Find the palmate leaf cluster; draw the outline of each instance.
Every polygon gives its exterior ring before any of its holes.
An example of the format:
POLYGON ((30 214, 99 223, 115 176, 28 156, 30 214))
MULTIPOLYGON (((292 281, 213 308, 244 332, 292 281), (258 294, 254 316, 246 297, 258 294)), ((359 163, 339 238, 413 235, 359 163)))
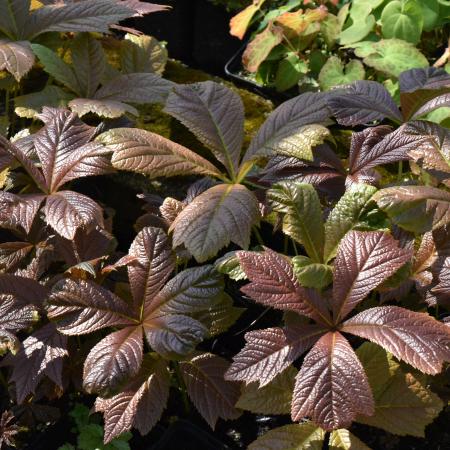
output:
MULTIPOLYGON (((103 414, 105 443, 134 428, 144 435, 173 412, 166 408, 174 390, 189 399, 212 429, 219 420, 236 420, 244 409, 257 414, 290 414, 293 424, 271 430, 251 444, 249 448, 322 448, 326 441, 331 448, 367 448, 352 432, 352 422, 364 423, 400 435, 420 436, 443 408, 438 375, 450 360, 450 329, 440 314, 449 307, 450 285, 450 175, 449 130, 425 119, 425 115, 448 102, 449 77, 443 69, 415 69, 400 74, 400 108, 380 82, 362 80, 329 92, 301 94, 276 108, 244 147, 244 106, 237 92, 213 81, 179 85, 133 67, 149 68, 148 54, 137 51, 135 64, 127 65, 124 53, 121 71, 105 69, 103 50, 92 35, 78 35, 69 43, 70 64, 59 53, 43 50, 40 60, 50 74, 57 63, 65 69, 52 75, 72 92, 67 109, 44 106, 34 113, 42 125, 0 140, 0 165, 3 187, 0 193, 0 226, 4 232, 0 246, 0 331, 1 369, 8 378, 19 421, 23 409, 74 390, 96 395, 94 410, 103 414), (147 130, 102 123, 95 127, 82 121, 76 105, 108 100, 98 93, 132 74, 150 75, 163 89, 150 95, 164 105, 164 112, 180 122, 199 142, 195 149, 147 130), (116 249, 113 215, 94 195, 79 192, 79 180, 92 176, 98 185, 116 171, 135 172, 167 184, 170 177, 192 177, 195 181, 177 198, 160 198, 148 192, 141 193, 145 212, 135 223, 136 234, 125 254, 116 249), (255 318, 243 325, 238 322, 244 307, 253 303, 283 311, 283 317, 268 314, 269 327, 262 329, 255 318), (245 342, 230 362, 214 349, 230 327, 235 337, 245 328, 245 342), (85 78, 80 73, 82 52, 87 50, 85 78)), ((128 113, 126 98, 116 99, 128 113)), ((12 430, 5 418, 5 437, 12 430)))

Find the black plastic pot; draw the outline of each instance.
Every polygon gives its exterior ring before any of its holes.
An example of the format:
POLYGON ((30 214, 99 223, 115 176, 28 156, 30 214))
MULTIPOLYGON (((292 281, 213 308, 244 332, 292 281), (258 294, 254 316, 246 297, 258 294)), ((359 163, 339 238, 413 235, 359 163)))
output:
POLYGON ((242 56, 247 45, 247 41, 227 62, 224 67, 225 74, 236 83, 235 84, 268 99, 276 103, 280 103, 290 98, 286 94, 278 92, 274 89, 259 84, 252 80, 241 75, 243 69, 242 60, 242 56))
POLYGON ((223 76, 223 68, 225 64, 241 45, 240 41, 229 34, 229 20, 233 16, 222 7, 213 4, 207 0, 158 0, 157 3, 171 6, 172 10, 153 14, 132 20, 133 26, 143 32, 168 43, 168 49, 170 57, 179 60, 193 68, 198 68, 215 75, 223 76))

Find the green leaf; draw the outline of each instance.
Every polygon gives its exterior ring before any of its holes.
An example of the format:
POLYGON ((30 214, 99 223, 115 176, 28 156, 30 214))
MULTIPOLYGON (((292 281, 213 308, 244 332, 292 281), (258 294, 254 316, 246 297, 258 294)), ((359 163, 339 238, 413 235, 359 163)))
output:
POLYGON ((363 64, 358 60, 350 60, 346 65, 336 56, 331 56, 323 67, 319 74, 319 83, 322 90, 328 90, 335 86, 343 84, 348 84, 354 81, 365 79, 365 72, 363 64))
POLYGON ((322 263, 323 256, 324 234, 324 229, 322 215, 322 211, 318 194, 312 185, 289 181, 285 181, 276 185, 268 191, 267 198, 275 211, 284 214, 283 223, 283 232, 303 245, 308 256, 315 262, 322 263))
POLYGON ((356 352, 364 368, 373 392, 375 403, 375 414, 371 416, 357 416, 357 422, 381 428, 391 433, 403 436, 408 435, 424 437, 425 427, 435 419, 443 408, 443 404, 437 395, 432 392, 419 380, 410 373, 404 373, 401 369, 399 364, 395 361, 393 356, 377 345, 367 342, 358 348, 356 352))
POLYGON ((214 264, 216 270, 220 273, 228 275, 228 277, 236 281, 244 280, 248 278, 240 265, 240 263, 235 251, 226 253, 223 257, 216 260, 214 264))
POLYGON ((355 436, 347 429, 339 429, 333 431, 330 436, 329 443, 329 450, 370 450, 370 448, 355 436))
POLYGON ((324 288, 330 284, 332 280, 332 270, 331 266, 325 264, 315 263, 309 258, 304 256, 297 256, 292 259, 294 268, 294 272, 301 285, 305 287, 314 288, 320 290, 324 288))
POLYGON ((435 27, 439 26, 440 18, 440 10, 438 2, 435 0, 421 0, 420 4, 422 9, 423 19, 423 29, 428 32, 433 30, 435 27))
POLYGON ((322 450, 323 446, 323 441, 325 437, 325 431, 310 421, 305 423, 287 425, 273 429, 261 436, 248 447, 248 450, 322 450))
POLYGON ((90 98, 93 97, 99 86, 103 76, 106 66, 106 58, 101 44, 88 33, 81 33, 73 40, 71 47, 72 65, 80 90, 80 97, 90 98))
POLYGON ((303 75, 308 72, 308 66, 306 62, 302 60, 294 53, 290 52, 279 64, 278 67, 275 80, 275 86, 277 91, 281 92, 285 91, 298 84, 303 75))
POLYGON ((373 198, 381 209, 386 212, 394 223, 408 231, 418 233, 422 233, 442 227, 450 222, 450 193, 437 188, 425 186, 402 186, 400 187, 388 188, 378 191, 373 198))
POLYGON ((397 38, 416 44, 420 41, 423 25, 423 20, 422 9, 419 3, 415 0, 396 0, 388 3, 383 10, 381 17, 382 33, 384 38, 397 38))
POLYGON ((398 39, 385 39, 370 44, 366 44, 365 49, 371 48, 373 52, 364 58, 364 63, 369 66, 389 76, 398 77, 404 71, 414 68, 424 68, 429 66, 428 62, 425 56, 411 43, 398 39))
POLYGON ((283 29, 270 23, 266 29, 255 37, 248 45, 243 55, 242 59, 244 67, 250 72, 256 72, 259 66, 267 57, 273 48, 282 42, 283 36, 283 29))
POLYGON ((324 262, 330 261, 336 254, 339 243, 346 233, 352 229, 358 222, 365 207, 377 190, 375 187, 363 184, 357 184, 350 187, 337 203, 331 212, 325 224, 325 235, 326 237, 324 249, 324 262))
POLYGON ((375 25, 376 21, 374 15, 369 15, 361 18, 355 22, 349 27, 345 29, 340 33, 339 40, 340 45, 346 45, 361 41, 363 39, 371 32, 375 25))
POLYGON ((259 389, 259 382, 254 382, 247 385, 242 384, 242 393, 235 407, 258 414, 290 414, 291 408, 292 395, 295 383, 295 378, 298 372, 292 365, 279 374, 268 384, 259 389))
POLYGON ((45 87, 42 91, 35 92, 21 96, 15 97, 14 101, 15 105, 15 112, 18 116, 32 119, 36 117, 37 114, 41 113, 44 106, 57 107, 65 107, 69 101, 73 99, 73 95, 68 93, 59 87, 50 85, 45 87))
POLYGON ((426 116, 426 119, 430 121, 435 123, 440 124, 449 128, 447 121, 450 117, 450 107, 443 107, 435 110, 430 113, 426 116))
POLYGON ((45 71, 51 76, 64 85, 73 92, 79 96, 80 96, 81 88, 79 85, 72 67, 63 60, 53 51, 46 47, 39 44, 32 44, 31 46, 33 51, 40 61, 43 66, 45 71))
POLYGON ((329 13, 325 19, 321 23, 321 33, 323 37, 328 48, 331 49, 334 47, 339 37, 339 35, 342 29, 342 25, 338 17, 330 13, 329 13))

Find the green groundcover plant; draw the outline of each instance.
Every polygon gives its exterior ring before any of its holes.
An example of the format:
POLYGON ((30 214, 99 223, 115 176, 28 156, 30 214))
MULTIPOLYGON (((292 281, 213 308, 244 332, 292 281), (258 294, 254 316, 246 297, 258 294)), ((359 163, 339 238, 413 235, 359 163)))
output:
POLYGON ((397 79, 401 72, 412 68, 425 67, 434 63, 438 66, 444 66, 448 58, 448 25, 450 14, 448 2, 437 0, 354 0, 346 2, 289 0, 276 4, 263 0, 255 1, 230 20, 230 33, 242 40, 250 26, 256 25, 242 58, 244 70, 262 84, 284 91, 298 85, 300 90, 317 89, 328 90, 338 85, 364 79, 374 79, 384 82, 393 94, 398 92, 397 79), (441 54, 435 53, 441 48, 441 54))
MULTIPOLYGON (((108 65, 99 35, 91 34, 66 35, 55 44, 29 43, 45 72, 45 92, 37 103, 23 97, 16 102, 28 112, 0 138, 0 362, 2 398, 0 445, 22 444, 33 431, 58 420, 58 404, 74 397, 87 402, 97 414, 91 424, 82 405, 71 412, 79 430, 76 446, 83 449, 103 438, 104 448, 127 448, 135 430, 144 435, 182 413, 172 407, 178 401, 193 405, 209 428, 229 419, 239 431, 241 413, 283 416, 283 424, 246 443, 253 449, 331 448, 335 449, 368 448, 354 422, 398 435, 421 437, 449 401, 444 373, 450 360, 450 330, 447 317, 450 304, 450 136, 447 128, 429 120, 429 114, 449 104, 450 77, 443 68, 417 68, 398 74, 399 104, 380 81, 362 80, 325 92, 307 92, 276 107, 244 148, 244 107, 239 95, 221 83, 211 81, 181 85, 163 80, 164 51, 150 37, 129 35, 119 44, 117 63, 108 65), (102 201, 103 182, 117 183, 120 176, 136 177, 135 173, 166 186, 174 179, 182 185, 176 198, 155 196, 150 190, 140 193, 145 209, 129 242, 118 242, 114 213, 102 201), (140 114, 133 87, 149 96, 141 102, 161 102, 165 111, 198 141, 192 147, 146 130, 99 118, 140 114), (49 88, 60 94, 58 106, 45 104, 49 88), (265 309, 265 325, 260 325, 258 303, 265 309), (140 87, 133 75, 151 82, 140 87), (87 178, 94 189, 82 189, 87 178), (28 130, 19 126, 30 118, 28 130), (97 423, 103 415, 103 432, 97 423)), ((84 2, 65 2, 57 7, 14 10, 8 1, 0 4, 26 21, 40 11, 66 11, 84 2)), ((140 2, 114 2, 111 7, 140 7, 140 2)), ((128 214, 126 203, 116 212, 128 214)), ((110 26, 121 17, 105 21, 110 26)))

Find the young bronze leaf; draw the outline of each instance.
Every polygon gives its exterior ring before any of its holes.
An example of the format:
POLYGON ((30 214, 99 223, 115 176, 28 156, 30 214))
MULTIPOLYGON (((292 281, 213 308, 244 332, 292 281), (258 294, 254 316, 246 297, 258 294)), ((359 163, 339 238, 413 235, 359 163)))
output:
POLYGON ((428 186, 401 186, 399 187, 382 189, 375 194, 373 198, 378 204, 379 207, 386 212, 393 222, 406 230, 418 233, 422 233, 442 227, 450 222, 450 193, 441 189, 428 186))
POLYGON ((345 88, 330 92, 328 98, 328 104, 337 120, 339 124, 347 126, 354 126, 360 124, 365 124, 377 120, 382 120, 387 117, 397 121, 402 121, 402 117, 398 108, 389 93, 383 85, 377 82, 364 80, 360 80, 349 85, 345 88))
POLYGON ((0 70, 5 70, 13 75, 17 82, 18 82, 29 72, 33 65, 35 60, 34 54, 28 41, 12 41, 5 39, 0 39, 0 70))
POLYGON ((102 134, 97 139, 113 151, 112 163, 115 168, 123 170, 134 171, 148 175, 153 178, 163 176, 170 176, 186 174, 213 175, 220 175, 220 171, 208 161, 185 147, 156 134, 144 130, 121 128, 117 128, 102 134))
POLYGON ((24 306, 31 304, 38 306, 42 306, 49 293, 49 289, 35 280, 17 275, 7 274, 0 273, 0 291, 1 295, 12 295, 16 301, 20 302, 24 306))
POLYGON ((336 323, 347 316, 367 295, 412 258, 412 252, 400 247, 395 239, 389 234, 382 232, 367 232, 349 231, 340 242, 334 265, 333 304, 333 313, 336 323))
MULTIPOLYGON (((416 119, 440 108, 446 108, 450 106, 450 94, 448 93, 434 98, 422 105, 415 113, 412 118, 416 119)), ((450 92, 450 87, 448 89, 450 92)))
POLYGON ((443 362, 450 360, 450 329, 443 324, 427 314, 411 311, 395 306, 374 307, 362 312, 343 323, 342 330, 370 340, 383 347, 393 355, 425 373, 436 374, 441 371, 443 362))
POLYGON ((180 363, 180 368, 183 379, 186 386, 187 393, 197 409, 212 429, 214 429, 218 419, 231 420, 236 419, 242 413, 234 407, 239 397, 239 384, 237 383, 224 380, 224 375, 229 365, 225 359, 210 353, 202 353, 180 363))
POLYGON ((46 183, 43 175, 41 171, 35 164, 33 160, 28 156, 26 149, 32 148, 34 152, 34 138, 26 140, 28 145, 23 147, 19 145, 20 140, 15 143, 10 142, 4 137, 0 135, 0 148, 14 157, 24 168, 29 175, 35 182, 36 184, 41 190, 46 191, 46 183))
POLYGON ((16 300, 13 295, 0 295, 0 329, 15 332, 30 327, 37 319, 37 313, 35 308, 30 305, 25 305, 25 306, 16 300))
POLYGON ((430 67, 425 68, 420 68, 408 70, 401 73, 399 77, 400 93, 413 93, 421 89, 434 90, 445 88, 450 86, 450 76, 443 68, 430 67))
POLYGON ((410 137, 419 143, 409 150, 409 156, 423 168, 429 172, 440 181, 448 185, 450 184, 450 133, 448 129, 433 123, 421 120, 422 121, 413 121, 406 124, 405 133, 410 137))
POLYGON ((30 393, 34 393, 36 387, 44 375, 50 378, 53 382, 62 387, 62 359, 69 354, 66 348, 67 342, 67 338, 58 332, 53 324, 49 323, 36 331, 23 342, 22 347, 17 354, 13 357, 9 355, 8 360, 3 364, 13 365, 11 380, 15 382, 17 399, 17 403, 21 404, 30 393))
POLYGON ((135 307, 140 309, 143 304, 150 304, 154 298, 167 281, 175 267, 175 257, 172 251, 167 235, 160 228, 154 228, 148 227, 140 231, 130 246, 129 255, 135 257, 136 261, 128 266, 128 275, 135 307))
POLYGON ((324 262, 329 262, 336 255, 339 243, 346 233, 352 229, 358 222, 360 216, 365 207, 375 193, 377 188, 363 184, 356 184, 351 186, 339 200, 329 215, 325 224, 325 234, 324 257, 324 262))
POLYGON ((252 141, 244 157, 244 161, 250 160, 260 155, 269 155, 275 153, 279 145, 288 145, 294 147, 297 145, 296 138, 299 128, 309 124, 326 124, 331 114, 326 102, 326 94, 310 93, 305 93, 285 102, 271 113, 268 118, 261 127, 252 141))
POLYGON ((325 431, 314 423, 310 422, 304 422, 300 424, 293 424, 287 425, 273 429, 259 437, 258 439, 249 445, 248 450, 322 450, 325 437, 325 431))
POLYGON ((92 228, 98 225, 103 228, 104 223, 102 210, 99 205, 89 198, 82 194, 72 191, 61 191, 52 194, 47 197, 45 205, 43 209, 45 216, 45 221, 58 233, 63 237, 67 239, 74 239, 76 232, 80 228, 92 228))
POLYGON ((429 67, 430 68, 408 70, 400 74, 399 78, 400 90, 400 97, 402 112, 405 120, 409 120, 414 114, 420 107, 437 96, 450 90, 450 75, 443 69, 439 68, 429 67))
POLYGON ((7 192, 0 191, 0 203, 2 207, 0 211, 0 226, 14 230, 24 230, 27 235, 30 231, 35 218, 45 197, 37 194, 18 195, 7 192))
POLYGON ((322 323, 329 323, 329 314, 324 302, 315 291, 302 288, 298 282, 289 259, 267 248, 263 253, 257 252, 246 252, 242 251, 237 254, 242 268, 251 282, 242 288, 242 292, 254 300, 264 305, 283 310, 290 310, 302 315, 312 318, 322 323))
POLYGON ((196 312, 200 312, 208 309, 216 303, 223 288, 223 280, 221 275, 215 271, 212 265, 189 268, 183 271, 167 282, 160 292, 153 296, 147 295, 145 298, 145 308, 144 313, 147 320, 161 315, 180 314, 190 314, 196 312))
POLYGON ((188 85, 182 85, 175 87, 168 97, 164 110, 179 120, 191 131, 196 135, 198 139, 212 151, 214 155, 227 169, 232 176, 236 173, 239 163, 244 131, 244 108, 239 95, 223 85, 209 81, 188 85))
POLYGON ((239 381, 243 381, 247 384, 253 382, 259 382, 260 388, 271 382, 278 374, 282 372, 288 367, 299 357, 313 345, 326 330, 322 327, 315 325, 306 324, 301 326, 283 328, 270 328, 263 330, 252 331, 245 334, 246 344, 244 348, 233 358, 233 362, 224 377, 229 380, 239 381))
POLYGON ((203 262, 215 255, 222 248, 233 242, 243 248, 247 248, 249 244, 251 227, 258 222, 260 215, 258 201, 252 192, 240 184, 220 184, 209 189, 194 199, 177 217, 169 229, 173 232, 173 247, 184 244, 198 262, 203 262))
POLYGON ((323 261, 324 229, 322 211, 319 198, 317 193, 313 186, 296 182, 287 181, 276 185, 266 193, 266 197, 269 201, 274 211, 284 213, 283 226, 283 232, 303 245, 308 256, 315 262, 319 263, 323 261))
POLYGON ((374 402, 368 381, 363 368, 356 355, 348 342, 338 331, 326 333, 314 346, 305 358, 296 380, 292 403, 292 420, 297 421, 307 416, 327 431, 348 427, 355 418, 357 414, 372 415, 374 411, 374 402))
POLYGON ((129 316, 129 307, 125 302, 108 290, 90 281, 65 279, 53 286, 51 295, 48 301, 49 306, 47 312, 49 319, 56 321, 57 328, 61 333, 69 335, 79 335, 93 332, 107 327, 133 325, 133 321, 129 316))
POLYGON ((160 418, 165 407, 169 396, 169 374, 167 370, 167 363, 162 359, 156 359, 149 355, 145 355, 140 373, 125 386, 121 392, 111 398, 97 398, 95 404, 95 412, 103 412, 105 426, 104 443, 108 444, 111 440, 134 427, 138 429, 142 435, 147 434, 160 418))
POLYGON ((86 0, 70 3, 44 6, 33 11, 30 17, 27 29, 23 31, 27 38, 31 39, 41 33, 50 31, 65 32, 108 32, 109 25, 113 24, 132 16, 136 13, 124 3, 114 0, 97 0, 93 2, 86 0))
POLYGON ((61 109, 56 111, 53 119, 47 122, 45 126, 35 135, 34 140, 35 148, 41 162, 47 188, 49 193, 55 192, 66 182, 81 176, 98 175, 111 172, 110 162, 104 154, 109 153, 101 145, 89 142, 94 135, 95 129, 85 124, 73 113, 67 110, 61 109))
POLYGON ((24 258, 33 250, 34 246, 27 242, 9 242, 0 244, 0 270, 10 271, 17 267, 24 258))
POLYGON ((84 363, 83 378, 83 387, 89 393, 97 393, 101 395, 106 395, 117 390, 123 382, 137 374, 141 366, 143 355, 143 349, 142 328, 139 326, 130 326, 110 334, 92 348, 84 363))
POLYGON ((144 318, 143 326, 147 340, 151 348, 159 354, 166 357, 185 355, 191 353, 200 342, 207 336, 208 332, 207 328, 200 322, 186 315, 180 315, 173 314, 169 315, 162 315, 158 317, 144 318))
MULTIPOLYGON (((391 127, 385 126, 368 127, 360 132, 356 132, 352 133, 349 160, 349 171, 351 175, 361 170, 366 170, 385 163, 396 161, 395 156, 397 155, 391 155, 391 152, 386 152, 385 146, 377 147, 380 142, 383 142, 383 138, 391 131, 391 127)), ((407 159, 406 153, 403 158, 407 159)))

